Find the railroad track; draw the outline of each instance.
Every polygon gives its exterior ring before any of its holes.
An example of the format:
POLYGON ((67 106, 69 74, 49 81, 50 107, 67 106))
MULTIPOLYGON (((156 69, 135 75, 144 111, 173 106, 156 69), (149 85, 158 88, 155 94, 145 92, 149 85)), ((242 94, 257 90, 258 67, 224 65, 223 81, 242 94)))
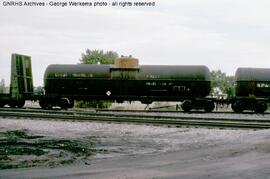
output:
MULTIPOLYGON (((159 110, 155 109, 141 110, 132 110, 114 109, 99 109, 99 111, 110 112, 137 112, 154 113, 198 113, 204 114, 207 112, 200 110, 196 110, 189 112, 185 112, 181 110, 159 110)), ((212 114, 236 114, 235 112, 231 110, 227 110, 219 109, 220 110, 215 110, 210 113, 212 114)), ((241 113, 244 114, 254 114, 254 112, 252 111, 245 111, 241 113)), ((264 114, 270 114, 270 111, 265 111, 264 114)))
POLYGON ((220 116, 216 116, 210 113, 201 116, 199 115, 190 115, 192 114, 179 115, 179 113, 154 113, 122 112, 106 112, 102 111, 98 112, 87 112, 52 110, 26 109, 16 109, 0 108, 0 116, 5 117, 16 117, 39 119, 67 120, 91 121, 104 122, 113 122, 136 123, 149 124, 162 125, 185 126, 199 126, 208 127, 231 128, 238 128, 261 129, 266 129, 270 128, 270 120, 268 116, 259 115, 249 115, 248 119, 246 116, 240 118, 235 115, 229 115, 225 117, 220 116))

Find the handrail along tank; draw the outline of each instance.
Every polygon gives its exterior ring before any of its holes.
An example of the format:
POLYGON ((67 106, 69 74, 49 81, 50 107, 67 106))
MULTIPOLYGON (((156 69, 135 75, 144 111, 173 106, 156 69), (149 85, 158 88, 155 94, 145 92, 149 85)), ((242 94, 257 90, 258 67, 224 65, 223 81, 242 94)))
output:
POLYGON ((210 73, 208 68, 205 66, 191 66, 147 65, 139 65, 138 59, 131 57, 121 57, 115 60, 115 64, 109 65, 96 64, 54 65, 49 65, 46 70, 44 77, 44 82, 45 96, 48 99, 46 103, 50 103, 49 106, 57 105, 57 100, 64 98, 68 99, 68 101, 77 100, 115 100, 120 102, 125 101, 133 101, 137 100, 146 103, 150 103, 154 101, 189 101, 193 104, 193 101, 200 101, 205 104, 205 98, 209 93, 211 89, 210 73))

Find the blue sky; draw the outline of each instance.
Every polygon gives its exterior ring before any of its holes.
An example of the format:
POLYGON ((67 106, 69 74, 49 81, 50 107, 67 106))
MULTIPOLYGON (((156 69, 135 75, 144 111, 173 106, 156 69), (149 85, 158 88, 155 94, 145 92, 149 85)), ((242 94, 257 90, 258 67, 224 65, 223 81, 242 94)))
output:
POLYGON ((253 0, 161 0, 155 0, 157 6, 140 8, 134 7, 118 8, 107 7, 95 8, 91 7, 79 8, 65 7, 4 7, 1 1, 0 8, 0 77, 5 79, 9 84, 10 68, 10 59, 11 53, 19 53, 32 56, 32 63, 35 86, 42 85, 43 74, 48 64, 78 63, 81 55, 87 48, 92 49, 114 50, 123 55, 132 55, 140 59, 140 64, 194 65, 206 65, 212 70, 220 69, 228 74, 234 74, 237 67, 270 67, 270 1, 264 0, 257 1, 253 0))

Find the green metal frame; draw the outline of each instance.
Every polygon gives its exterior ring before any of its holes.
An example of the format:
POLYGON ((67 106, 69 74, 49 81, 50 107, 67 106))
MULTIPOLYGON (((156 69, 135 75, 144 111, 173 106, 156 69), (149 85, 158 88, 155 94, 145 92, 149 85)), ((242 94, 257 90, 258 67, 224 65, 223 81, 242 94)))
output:
POLYGON ((10 95, 13 101, 14 100, 23 100, 29 98, 33 93, 33 81, 32 74, 31 57, 29 56, 17 54, 12 54, 11 59, 11 76, 10 95))

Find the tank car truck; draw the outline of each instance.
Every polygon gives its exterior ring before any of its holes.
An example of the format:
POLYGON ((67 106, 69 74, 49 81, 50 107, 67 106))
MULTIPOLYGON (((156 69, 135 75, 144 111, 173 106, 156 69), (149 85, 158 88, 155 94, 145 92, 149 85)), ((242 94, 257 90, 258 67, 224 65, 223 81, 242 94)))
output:
POLYGON ((33 95, 33 83, 32 76, 31 57, 29 56, 17 54, 12 54, 11 57, 11 70, 10 89, 8 94, 4 93, 0 94, 0 107, 5 107, 3 106, 8 105, 11 107, 15 107, 20 108, 24 106, 25 102, 25 100, 32 99, 33 95))
POLYGON ((185 112, 194 109, 203 109, 208 112, 212 111, 215 107, 213 101, 205 97, 209 95, 211 88, 210 74, 209 69, 205 66, 183 66, 149 65, 139 65, 138 59, 131 57, 122 57, 115 60, 115 64, 111 65, 93 64, 84 64, 64 65, 56 64, 47 66, 44 76, 44 84, 45 96, 39 101, 42 108, 47 109, 57 105, 63 108, 73 107, 74 100, 108 100, 120 102, 127 101, 140 101, 148 105, 154 101, 182 101, 182 108, 185 112))
POLYGON ((235 80, 236 84, 235 89, 235 96, 232 100, 232 107, 233 111, 238 112, 242 112, 245 110, 251 110, 256 112, 257 113, 263 113, 267 110, 268 106, 268 104, 270 101, 270 69, 268 68, 238 68, 235 74, 235 80))

